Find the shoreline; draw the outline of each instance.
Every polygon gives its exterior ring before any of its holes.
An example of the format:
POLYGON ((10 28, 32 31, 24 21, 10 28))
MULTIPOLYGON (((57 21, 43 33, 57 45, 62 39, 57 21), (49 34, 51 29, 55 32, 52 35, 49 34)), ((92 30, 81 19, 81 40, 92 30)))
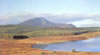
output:
POLYGON ((67 42, 72 41, 85 40, 92 38, 96 38, 94 37, 100 36, 100 32, 90 32, 92 33, 87 33, 79 35, 69 36, 58 36, 44 37, 40 37, 29 39, 35 42, 33 43, 40 44, 49 44, 63 42, 67 42))
POLYGON ((48 44, 53 43, 57 43, 67 41, 72 41, 83 40, 98 37, 96 36, 100 36, 100 32, 90 32, 92 33, 87 33, 79 35, 73 36, 64 36, 60 37, 62 36, 50 37, 41 37, 43 38, 39 37, 35 38, 30 39, 32 38, 20 40, 6 40, 0 39, 0 54, 3 55, 34 55, 32 54, 37 55, 42 55, 40 54, 44 52, 46 54, 51 55, 49 54, 54 55, 64 55, 68 54, 69 55, 74 55, 72 54, 77 55, 100 55, 100 52, 78 52, 64 51, 53 51, 43 50, 35 48, 32 48, 33 43, 34 44, 38 44, 41 43, 39 44, 46 43, 48 44))

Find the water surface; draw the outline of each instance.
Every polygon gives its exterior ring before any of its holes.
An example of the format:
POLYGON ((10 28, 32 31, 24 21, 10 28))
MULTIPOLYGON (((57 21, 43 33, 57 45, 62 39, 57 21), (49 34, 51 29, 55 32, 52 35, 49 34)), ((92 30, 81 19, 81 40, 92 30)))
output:
POLYGON ((57 51, 72 51, 72 49, 76 49, 78 51, 87 51, 91 52, 89 51, 96 52, 100 52, 100 37, 96 37, 98 38, 94 38, 86 40, 73 41, 60 43, 50 44, 41 44, 33 45, 33 48, 38 48, 46 50, 57 51))

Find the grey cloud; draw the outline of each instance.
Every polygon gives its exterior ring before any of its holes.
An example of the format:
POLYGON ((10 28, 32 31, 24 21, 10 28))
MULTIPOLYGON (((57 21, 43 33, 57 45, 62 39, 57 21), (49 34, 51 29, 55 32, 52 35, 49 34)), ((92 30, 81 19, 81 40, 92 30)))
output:
POLYGON ((55 15, 51 16, 47 15, 49 16, 43 16, 45 17, 49 20, 54 22, 61 23, 67 23, 65 22, 69 23, 79 21, 86 19, 88 19, 88 17, 84 16, 76 15, 78 16, 69 15, 71 16, 67 15, 55 15))
MULTIPOLYGON (((62 13, 61 15, 56 15, 56 14, 22 14, 21 15, 19 14, 19 15, 9 16, 5 18, 5 15, 4 18, 2 17, 2 18, 0 18, 0 24, 17 24, 26 20, 30 19, 35 17, 44 17, 49 20, 53 22, 56 22, 56 23, 74 23, 74 22, 79 22, 80 23, 80 21, 83 21, 83 20, 93 20, 97 24, 99 23, 100 20, 100 15, 69 15, 69 14, 63 15, 62 13), (5 18, 5 19, 4 18, 5 18), (97 23, 96 22, 97 22, 97 23)), ((87 25, 90 25, 90 26, 93 25, 93 23, 90 24, 84 24, 84 22, 83 22, 82 26, 87 26, 87 25), (84 24, 84 25, 83 24, 84 24)), ((98 26, 98 25, 97 26, 98 26)))
POLYGON ((100 23, 93 23, 89 24, 84 24, 80 26, 84 27, 100 27, 100 23))

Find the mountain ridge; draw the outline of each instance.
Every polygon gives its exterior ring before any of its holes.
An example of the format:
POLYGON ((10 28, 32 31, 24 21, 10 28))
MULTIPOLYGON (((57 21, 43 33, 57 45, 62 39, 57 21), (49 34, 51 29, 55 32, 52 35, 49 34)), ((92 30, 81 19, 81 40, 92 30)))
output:
POLYGON ((37 17, 35 18, 30 19, 18 24, 18 25, 22 25, 25 26, 23 25, 28 26, 33 26, 46 27, 77 27, 72 24, 66 24, 60 23, 56 23, 49 21, 46 19, 42 17, 37 17))

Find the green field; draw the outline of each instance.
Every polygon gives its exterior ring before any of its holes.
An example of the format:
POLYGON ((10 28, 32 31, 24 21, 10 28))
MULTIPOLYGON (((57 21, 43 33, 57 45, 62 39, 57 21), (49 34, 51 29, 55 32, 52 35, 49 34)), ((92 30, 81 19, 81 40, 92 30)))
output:
POLYGON ((82 28, 84 27, 76 28, 57 28, 59 27, 51 28, 53 27, 49 28, 45 28, 41 27, 43 28, 39 27, 26 26, 12 25, 1 25, 0 28, 0 38, 11 39, 12 39, 14 35, 25 35, 31 37, 38 37, 51 36, 62 36, 75 35, 75 33, 86 32, 87 31, 88 32, 92 32, 99 31, 100 29, 100 28, 94 27, 86 27, 82 28))

